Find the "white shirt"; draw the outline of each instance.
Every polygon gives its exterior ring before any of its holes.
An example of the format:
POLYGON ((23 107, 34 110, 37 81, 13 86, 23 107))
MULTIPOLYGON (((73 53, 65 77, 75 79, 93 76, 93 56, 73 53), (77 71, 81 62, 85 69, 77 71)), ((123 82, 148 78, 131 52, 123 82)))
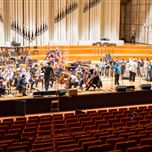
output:
POLYGON ((134 61, 130 61, 129 64, 129 71, 131 71, 135 73, 137 72, 137 63, 134 61))
POLYGON ((70 77, 71 79, 71 83, 78 82, 78 79, 75 75, 71 75, 70 77))

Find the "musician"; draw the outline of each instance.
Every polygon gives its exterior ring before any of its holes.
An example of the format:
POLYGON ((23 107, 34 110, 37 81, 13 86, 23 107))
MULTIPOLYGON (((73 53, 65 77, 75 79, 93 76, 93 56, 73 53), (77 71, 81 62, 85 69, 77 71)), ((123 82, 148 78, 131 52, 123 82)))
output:
POLYGON ((100 78, 99 75, 95 69, 93 72, 93 74, 89 80, 86 85, 86 90, 89 90, 90 87, 93 87, 95 91, 96 87, 98 88, 102 87, 102 83, 100 78))
POLYGON ((116 63, 115 63, 114 67, 114 71, 115 81, 115 85, 119 85, 119 79, 121 71, 121 69, 118 62, 116 63))
POLYGON ((137 70, 137 64, 135 60, 130 60, 129 63, 129 81, 131 81, 135 82, 135 78, 137 70))
POLYGON ((80 89, 83 90, 83 84, 86 84, 89 79, 90 79, 91 75, 90 71, 85 69, 82 73, 82 77, 81 75, 82 79, 80 81, 80 89))
POLYGON ((26 80, 26 76, 24 75, 22 75, 21 79, 20 77, 17 83, 16 89, 19 90, 19 94, 20 93, 24 96, 26 96, 26 87, 27 83, 26 80))
POLYGON ((78 85, 79 80, 78 80, 77 76, 71 73, 68 78, 69 88, 73 88, 72 87, 76 88, 78 85))
MULTIPOLYGON (((45 90, 48 91, 50 79, 51 80, 53 80, 54 76, 55 78, 54 74, 54 71, 50 64, 50 62, 48 62, 46 66, 42 68, 42 70, 44 73, 44 80, 45 86, 45 90)), ((52 85, 53 87, 53 81, 52 82, 51 86, 52 85)))
POLYGON ((0 79, 0 96, 5 93, 5 85, 3 83, 4 80, 2 79, 0 79))

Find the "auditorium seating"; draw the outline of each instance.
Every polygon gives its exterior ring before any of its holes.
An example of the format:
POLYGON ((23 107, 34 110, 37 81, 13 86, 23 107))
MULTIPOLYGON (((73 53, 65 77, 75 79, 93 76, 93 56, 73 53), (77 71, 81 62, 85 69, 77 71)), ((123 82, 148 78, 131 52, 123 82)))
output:
POLYGON ((139 107, 134 106, 130 108, 122 108, 118 109, 114 108, 109 110, 94 110, 85 112, 81 112, 62 114, 50 114, 38 116, 28 116, 16 118, 12 118, 4 119, 0 121, 0 151, 7 152, 21 151, 28 152, 39 152, 43 151, 56 152, 109 152, 126 152, 141 151, 148 152, 152 151, 152 107, 143 106, 139 107), (133 114, 136 113, 136 115, 133 114))

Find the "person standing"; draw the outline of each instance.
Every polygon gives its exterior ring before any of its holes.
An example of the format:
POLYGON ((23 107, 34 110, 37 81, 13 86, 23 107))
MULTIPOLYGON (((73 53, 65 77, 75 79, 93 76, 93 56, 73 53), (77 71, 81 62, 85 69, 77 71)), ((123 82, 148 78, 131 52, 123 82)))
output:
MULTIPOLYGON (((51 67, 50 62, 47 63, 47 65, 45 67, 42 68, 43 73, 44 72, 44 84, 45 84, 45 90, 48 91, 49 87, 50 80, 53 80, 54 77, 54 71, 53 68, 51 67)), ((53 82, 52 82, 53 83, 53 82)), ((52 84, 53 85, 53 84, 52 84)))
POLYGON ((121 71, 121 69, 119 65, 119 63, 115 63, 114 67, 114 71, 115 81, 115 85, 119 85, 119 79, 121 71))
POLYGON ((137 70, 137 64, 135 60, 130 60, 129 63, 129 81, 131 81, 135 82, 135 78, 137 70))
POLYGON ((136 33, 135 32, 134 27, 131 31, 130 35, 131 43, 131 44, 135 44, 136 33))

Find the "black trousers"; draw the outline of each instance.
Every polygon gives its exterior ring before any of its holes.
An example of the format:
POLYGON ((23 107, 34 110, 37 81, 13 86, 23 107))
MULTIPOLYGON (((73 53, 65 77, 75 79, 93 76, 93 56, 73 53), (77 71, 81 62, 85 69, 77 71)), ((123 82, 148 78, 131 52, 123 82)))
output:
POLYGON ((131 36, 131 44, 135 44, 135 36, 131 36))
POLYGON ((135 72, 129 71, 129 81, 131 81, 135 82, 135 78, 136 74, 135 72))
POLYGON ((120 74, 115 74, 115 85, 119 85, 119 78, 120 74))
POLYGON ((78 85, 78 82, 71 82, 69 88, 72 88, 73 85, 75 89, 78 85))
POLYGON ((47 91, 49 87, 50 77, 51 76, 45 76, 44 78, 45 90, 47 91))

